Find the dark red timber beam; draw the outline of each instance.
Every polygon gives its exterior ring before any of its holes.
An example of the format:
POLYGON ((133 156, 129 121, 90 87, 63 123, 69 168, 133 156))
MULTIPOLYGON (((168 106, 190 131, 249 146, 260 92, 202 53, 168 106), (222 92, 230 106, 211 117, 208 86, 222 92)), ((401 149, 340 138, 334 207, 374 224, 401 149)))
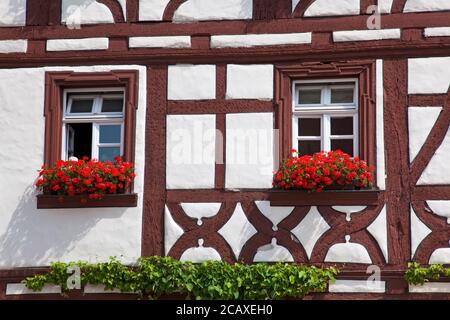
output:
POLYGON ((110 10, 114 18, 115 23, 121 23, 125 22, 125 19, 122 8, 120 4, 117 0, 97 0, 97 2, 106 5, 110 10))

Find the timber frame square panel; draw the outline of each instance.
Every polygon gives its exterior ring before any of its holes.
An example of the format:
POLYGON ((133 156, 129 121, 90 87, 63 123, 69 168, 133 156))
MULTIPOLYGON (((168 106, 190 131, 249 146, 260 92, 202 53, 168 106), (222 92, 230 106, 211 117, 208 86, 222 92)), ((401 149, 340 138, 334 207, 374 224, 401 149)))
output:
POLYGON ((45 79, 45 104, 44 108, 45 124, 45 143, 44 164, 52 165, 61 158, 62 139, 63 91, 66 89, 83 88, 120 87, 125 89, 124 136, 124 145, 123 154, 126 161, 134 162, 136 127, 136 115, 138 91, 138 80, 139 72, 136 70, 116 70, 108 72, 91 72, 87 73, 67 71, 59 72, 47 72, 45 79))
POLYGON ((375 60, 362 60, 360 61, 352 61, 321 63, 310 63, 277 65, 275 73, 275 101, 276 105, 275 128, 279 130, 279 153, 280 159, 286 158, 290 155, 292 147, 292 118, 293 114, 292 101, 292 85, 294 81, 300 80, 304 81, 334 78, 342 79, 351 78, 357 78, 359 89, 358 97, 359 107, 358 115, 359 121, 359 156, 371 165, 376 165, 376 112, 375 108, 376 84, 375 60))

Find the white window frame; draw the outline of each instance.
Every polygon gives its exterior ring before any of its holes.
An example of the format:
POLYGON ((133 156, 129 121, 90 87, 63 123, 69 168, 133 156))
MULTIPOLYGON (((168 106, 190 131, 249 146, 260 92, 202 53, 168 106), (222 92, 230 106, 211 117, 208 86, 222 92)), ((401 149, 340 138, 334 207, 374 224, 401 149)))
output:
POLYGON ((293 81, 292 88, 293 96, 292 107, 293 109, 292 130, 294 149, 298 149, 298 141, 321 141, 321 150, 327 151, 331 151, 331 141, 339 139, 353 139, 353 156, 359 156, 359 119, 358 115, 359 103, 359 94, 358 79, 333 79, 293 81), (321 136, 299 136, 299 123, 298 125, 299 118, 321 118, 321 136), (353 117, 353 135, 331 135, 331 118, 341 118, 343 117, 353 117), (307 85, 309 89, 321 89, 321 104, 298 104, 299 94, 302 84, 307 85), (354 88, 354 99, 353 103, 331 103, 331 89, 336 88, 354 88), (353 83, 350 85, 339 85, 339 83, 353 83))
POLYGON ((125 99, 125 90, 122 88, 88 88, 86 89, 70 89, 64 90, 63 97, 63 114, 62 137, 63 145, 61 149, 61 159, 68 160, 68 146, 69 142, 67 133, 68 129, 68 124, 85 123, 92 123, 91 159, 99 159, 99 147, 116 147, 120 146, 120 154, 123 155, 124 149, 124 121, 125 99), (121 132, 120 143, 100 143, 100 125, 121 125, 121 132), (76 96, 77 97, 93 99, 93 108, 91 113, 70 113, 72 101, 69 95, 75 93, 84 93, 76 96), (123 98, 124 104, 121 112, 101 112, 102 104, 104 98, 119 98, 123 98), (121 92, 120 94, 116 93, 107 94, 110 92, 121 92))

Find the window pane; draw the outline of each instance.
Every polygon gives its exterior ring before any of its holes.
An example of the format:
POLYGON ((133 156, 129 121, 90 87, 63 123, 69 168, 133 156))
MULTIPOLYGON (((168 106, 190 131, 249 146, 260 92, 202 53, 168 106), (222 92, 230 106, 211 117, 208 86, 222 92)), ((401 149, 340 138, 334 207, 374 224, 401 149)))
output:
POLYGON ((299 118, 299 136, 321 136, 321 119, 319 118, 299 118))
POLYGON ((299 92, 299 104, 321 104, 321 89, 300 89, 299 92))
POLYGON ((103 102, 102 108, 102 112, 122 112, 123 110, 123 99, 104 99, 103 102))
POLYGON ((345 117, 343 118, 331 118, 331 135, 353 135, 353 117, 345 117))
POLYGON ((120 143, 121 141, 121 125, 101 125, 100 128, 100 143, 120 143))
POLYGON ((321 141, 299 141, 298 144, 298 152, 300 156, 305 155, 312 155, 321 151, 321 141))
POLYGON ((70 112, 73 113, 91 113, 92 111, 93 101, 92 99, 82 100, 78 99, 74 99, 73 98, 70 112))
POLYGON ((332 88, 331 91, 331 103, 335 104, 338 103, 353 103, 354 101, 354 88, 332 88))
POLYGON ((102 161, 109 161, 113 162, 115 157, 120 156, 120 147, 100 147, 99 150, 99 160, 102 161))
POLYGON ((340 150, 344 151, 344 152, 349 154, 349 155, 353 156, 354 151, 353 148, 353 139, 334 139, 332 140, 331 141, 331 148, 333 151, 340 150))
POLYGON ((67 144, 67 157, 69 158, 73 156, 81 159, 85 156, 91 159, 92 141, 92 123, 72 123, 67 125, 67 137, 68 135, 67 144))

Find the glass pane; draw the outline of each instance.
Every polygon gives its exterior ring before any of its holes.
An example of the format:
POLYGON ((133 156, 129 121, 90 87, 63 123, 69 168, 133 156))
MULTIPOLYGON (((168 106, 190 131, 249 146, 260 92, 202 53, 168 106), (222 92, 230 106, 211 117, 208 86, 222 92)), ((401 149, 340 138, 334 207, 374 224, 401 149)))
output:
POLYGON ((299 92, 299 104, 321 104, 321 89, 300 89, 299 92))
POLYGON ((354 151, 353 148, 353 139, 334 139, 332 140, 331 141, 331 148, 333 151, 340 150, 341 150, 350 155, 353 156, 354 151))
POLYGON ((104 99, 103 102, 102 108, 102 112, 122 112, 123 110, 123 99, 104 99))
POLYGON ((120 147, 100 147, 99 150, 99 160, 102 161, 109 161, 113 162, 115 157, 120 156, 120 147))
POLYGON ((343 118, 331 118, 331 135, 353 135, 353 117, 345 117, 343 118))
POLYGON ((305 155, 312 155, 321 151, 321 141, 299 141, 298 144, 298 152, 300 156, 305 155))
POLYGON ((91 158, 92 148, 92 123, 72 123, 67 125, 67 137, 68 135, 67 144, 67 154, 68 158, 73 157, 71 156, 81 159, 86 156, 86 157, 91 158))
POLYGON ((78 99, 74 99, 73 98, 70 112, 73 113, 91 113, 92 111, 93 101, 92 99, 82 100, 78 99))
POLYGON ((319 118, 299 118, 299 136, 321 136, 321 119, 319 118))
POLYGON ((120 143, 121 141, 121 125, 101 125, 100 128, 100 143, 120 143))
POLYGON ((354 88, 332 88, 331 91, 331 103, 335 104, 340 103, 353 103, 354 101, 354 88))

